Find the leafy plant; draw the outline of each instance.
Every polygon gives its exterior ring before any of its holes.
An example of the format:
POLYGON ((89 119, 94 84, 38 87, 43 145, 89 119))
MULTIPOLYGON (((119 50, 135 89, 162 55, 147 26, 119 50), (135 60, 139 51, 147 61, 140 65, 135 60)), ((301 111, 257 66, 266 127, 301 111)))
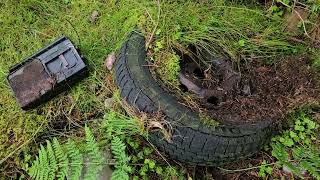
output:
POLYGON ((85 146, 87 156, 88 154, 89 162, 90 162, 88 168, 87 166, 87 171, 85 175, 85 179, 90 179, 95 180, 97 175, 102 169, 103 168, 102 164, 105 160, 101 152, 100 152, 98 144, 95 139, 90 129, 86 126, 85 128, 86 138, 86 142, 85 146))
POLYGON ((306 112, 302 111, 294 117, 295 121, 291 129, 285 131, 280 135, 273 138, 271 143, 272 151, 272 155, 277 158, 278 164, 282 166, 291 170, 296 176, 303 177, 302 172, 306 171, 314 177, 320 180, 320 153, 319 138, 317 135, 317 130, 319 126, 306 112))
POLYGON ((69 139, 66 144, 60 144, 56 138, 53 139, 52 142, 46 141, 47 146, 40 145, 39 154, 33 162, 31 167, 27 169, 30 176, 36 180, 41 179, 49 180, 58 179, 64 180, 66 178, 72 180, 78 180, 81 176, 82 170, 84 167, 84 156, 88 156, 90 162, 85 175, 84 179, 96 179, 98 173, 102 168, 102 163, 104 162, 104 158, 99 149, 98 144, 95 139, 91 131, 88 127, 85 127, 86 138, 85 147, 85 152, 82 153, 73 140, 69 139))
POLYGON ((270 175, 272 174, 273 168, 267 165, 266 159, 265 161, 264 159, 260 167, 258 174, 259 177, 266 177, 267 174, 270 175))
POLYGON ((129 178, 129 173, 131 172, 131 168, 129 165, 130 157, 125 153, 126 146, 122 140, 118 137, 114 137, 112 140, 111 145, 112 153, 114 157, 116 160, 115 169, 112 174, 112 180, 128 180, 129 178))
POLYGON ((104 133, 106 134, 106 138, 111 141, 111 148, 113 156, 115 160, 114 170, 112 174, 112 179, 117 180, 128 179, 130 175, 134 179, 148 179, 151 173, 154 173, 163 179, 169 179, 172 177, 182 177, 184 173, 177 170, 177 168, 171 166, 167 167, 167 165, 161 165, 156 161, 152 158, 154 154, 154 149, 146 144, 141 143, 143 142, 135 135, 141 135, 145 137, 147 136, 146 132, 145 132, 142 120, 139 120, 135 118, 128 117, 113 111, 109 111, 109 112, 105 114, 104 120, 102 128, 104 133), (130 151, 130 154, 126 154, 126 150, 130 151))

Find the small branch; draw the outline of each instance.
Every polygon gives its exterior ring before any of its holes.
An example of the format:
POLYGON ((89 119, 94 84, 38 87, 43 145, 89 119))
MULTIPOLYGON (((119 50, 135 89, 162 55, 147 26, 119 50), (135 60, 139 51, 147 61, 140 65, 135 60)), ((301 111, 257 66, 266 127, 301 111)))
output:
POLYGON ((217 168, 219 169, 226 172, 240 172, 247 171, 260 168, 264 166, 269 166, 277 164, 277 162, 273 162, 275 163, 266 164, 258 166, 250 167, 251 168, 237 169, 234 170, 226 169, 219 167, 217 168))
POLYGON ((157 0, 158 12, 157 21, 155 26, 148 41, 147 40, 146 47, 147 47, 149 46, 153 38, 159 24, 160 19, 161 9, 160 0, 157 0))
POLYGON ((299 12, 297 12, 294 8, 293 10, 299 18, 301 20, 303 27, 305 35, 309 38, 312 39, 309 35, 306 29, 305 22, 301 16, 299 12))

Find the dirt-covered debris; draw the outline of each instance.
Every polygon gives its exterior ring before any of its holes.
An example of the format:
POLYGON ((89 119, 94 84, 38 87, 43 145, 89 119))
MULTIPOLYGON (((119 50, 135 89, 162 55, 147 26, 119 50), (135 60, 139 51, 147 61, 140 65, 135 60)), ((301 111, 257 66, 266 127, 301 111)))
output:
POLYGON ((197 101, 202 109, 213 118, 220 121, 238 122, 242 122, 246 121, 251 122, 266 120, 280 120, 287 112, 307 104, 319 102, 320 98, 319 95, 320 93, 318 83, 319 76, 308 64, 306 58, 291 58, 281 61, 272 66, 263 65, 252 62, 247 63, 245 67, 241 67, 241 78, 240 82, 236 84, 232 82, 233 90, 228 89, 224 91, 227 80, 221 76, 221 73, 217 73, 216 69, 211 69, 211 76, 206 75, 208 68, 200 73, 196 64, 191 65, 187 63, 182 68, 184 73, 190 72, 184 75, 201 89, 200 91, 204 89, 212 89, 224 92, 217 96, 203 98, 199 97, 197 101))

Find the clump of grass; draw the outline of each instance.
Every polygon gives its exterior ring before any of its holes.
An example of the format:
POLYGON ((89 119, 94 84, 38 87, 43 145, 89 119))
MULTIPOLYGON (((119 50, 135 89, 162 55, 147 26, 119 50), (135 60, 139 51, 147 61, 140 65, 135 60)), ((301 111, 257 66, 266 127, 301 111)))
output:
POLYGON ((203 53, 208 53, 216 57, 223 57, 238 63, 242 60, 258 60, 270 63, 282 56, 298 52, 300 48, 287 42, 287 38, 291 35, 282 31, 283 27, 283 21, 278 18, 271 18, 266 14, 262 8, 253 6, 249 8, 243 5, 221 0, 207 3, 196 3, 189 1, 182 4, 177 2, 165 3, 158 4, 157 9, 153 8, 149 11, 150 17, 143 21, 142 27, 147 35, 147 43, 151 59, 155 64, 161 66, 156 68, 165 69, 158 72, 159 77, 170 77, 169 79, 164 79, 164 83, 176 85, 178 83, 172 83, 172 79, 176 80, 179 68, 169 68, 172 67, 178 67, 181 61, 175 61, 170 54, 187 54, 195 59, 200 59, 200 64, 207 66, 210 59, 204 58, 203 53), (190 50, 190 46, 194 46, 198 54, 190 50), (168 63, 158 64, 159 61, 168 63), (168 55, 163 57, 163 53, 168 55), (175 74, 175 78, 171 76, 175 74))
POLYGON ((33 138, 42 139, 36 137, 42 132, 47 131, 55 126, 54 124, 59 123, 61 133, 73 127, 83 124, 91 119, 102 115, 105 110, 103 103, 105 97, 111 97, 115 87, 108 84, 105 79, 106 75, 106 70, 102 67, 106 55, 115 50, 121 45, 126 36, 140 21, 140 16, 144 14, 144 10, 142 4, 131 3, 130 1, 122 1, 118 3, 114 0, 108 1, 103 3, 99 2, 89 3, 84 0, 77 1, 71 0, 61 2, 52 0, 46 1, 29 0, 17 2, 13 2, 8 0, 3 0, 0 4, 3 9, 0 13, 0 32, 2 38, 0 42, 0 128, 0 158, 1 162, 0 167, 0 176, 12 177, 15 178, 17 174, 17 169, 21 168, 23 160, 17 155, 24 150, 28 154, 32 154, 33 138), (10 67, 24 58, 32 54, 62 35, 68 36, 79 49, 85 60, 89 68, 90 73, 89 77, 62 95, 58 96, 35 110, 24 112, 18 107, 7 83, 5 79, 10 67), (94 24, 89 21, 89 17, 94 10, 98 11, 100 15, 94 24), (16 169, 8 169, 12 167, 16 169))
POLYGON ((155 63, 158 65, 156 69, 157 73, 162 75, 164 76, 160 76, 161 80, 165 82, 169 83, 174 86, 179 86, 180 82, 179 83, 178 75, 180 71, 180 57, 174 53, 170 52, 164 52, 155 57, 155 63))

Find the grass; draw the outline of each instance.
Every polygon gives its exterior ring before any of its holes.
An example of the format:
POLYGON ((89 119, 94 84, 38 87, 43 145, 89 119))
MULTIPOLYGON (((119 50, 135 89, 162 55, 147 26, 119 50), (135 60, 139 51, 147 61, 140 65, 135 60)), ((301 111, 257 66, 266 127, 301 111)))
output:
MULTIPOLYGON (((103 103, 105 98, 112 96, 113 90, 108 88, 112 87, 105 83, 106 71, 102 65, 107 54, 117 49, 125 38, 125 34, 135 27, 138 20, 133 18, 132 14, 137 14, 141 13, 132 12, 128 5, 130 3, 115 5, 115 1, 89 3, 85 1, 47 1, 25 0, 20 2, 6 1, 0 2, 2 9, 0 15, 1 22, 0 33, 1 31, 0 58, 0 94, 1 98, 0 103, 0 159, 9 157, 11 163, 20 164, 21 159, 17 155, 22 151, 29 152, 31 145, 35 143, 32 139, 41 133, 48 134, 53 127, 58 127, 63 130, 71 129, 77 124, 82 124, 94 117, 104 113, 105 109, 103 103), (36 110, 24 112, 19 109, 5 79, 9 69, 9 67, 35 52, 40 48, 51 42, 56 38, 63 35, 68 36, 80 50, 85 57, 91 73, 89 77, 76 86, 70 89, 70 92, 61 95, 36 110), (97 10, 102 18, 97 20, 95 24, 91 24, 89 20, 92 11, 97 10), (19 147, 22 147, 14 154, 9 154, 19 147), (117 11, 119 7, 123 10, 121 12, 117 11), (36 135, 35 133, 38 127, 40 128, 36 135)), ((6 167, 5 163, 1 163, 0 168, 6 167)))
MULTIPOLYGON (((304 50, 301 46, 287 41, 291 34, 283 33, 283 20, 264 12, 263 6, 256 6, 254 1, 246 6, 240 2, 236 4, 231 1, 227 3, 223 0, 208 3, 204 1, 197 3, 190 1, 168 1, 164 2, 143 0, 138 1, 132 0, 121 1, 115 0, 98 0, 90 2, 83 0, 50 0, 46 1, 34 0, 24 0, 18 1, 2 0, 0 4, 1 9, 0 16, 0 154, 0 176, 11 177, 15 178, 19 174, 24 173, 20 170, 27 160, 25 154, 32 154, 36 146, 48 137, 76 136, 72 130, 103 116, 108 110, 104 105, 104 100, 112 96, 116 91, 112 80, 112 75, 102 67, 107 54, 117 50, 125 39, 126 34, 138 26, 142 29, 146 36, 151 60, 158 68, 157 73, 163 76, 164 83, 178 85, 177 76, 181 59, 176 56, 177 50, 188 54, 188 46, 193 43, 200 49, 205 49, 215 53, 224 51, 221 55, 230 58, 236 63, 245 60, 260 60, 267 61, 304 50), (68 36, 79 49, 81 53, 85 57, 90 73, 89 77, 69 90, 36 109, 26 112, 20 110, 6 81, 6 76, 10 67, 62 35, 68 36), (89 21, 92 11, 98 11, 99 15, 93 24, 89 21)), ((320 67, 318 51, 314 50, 315 66, 320 67)))

